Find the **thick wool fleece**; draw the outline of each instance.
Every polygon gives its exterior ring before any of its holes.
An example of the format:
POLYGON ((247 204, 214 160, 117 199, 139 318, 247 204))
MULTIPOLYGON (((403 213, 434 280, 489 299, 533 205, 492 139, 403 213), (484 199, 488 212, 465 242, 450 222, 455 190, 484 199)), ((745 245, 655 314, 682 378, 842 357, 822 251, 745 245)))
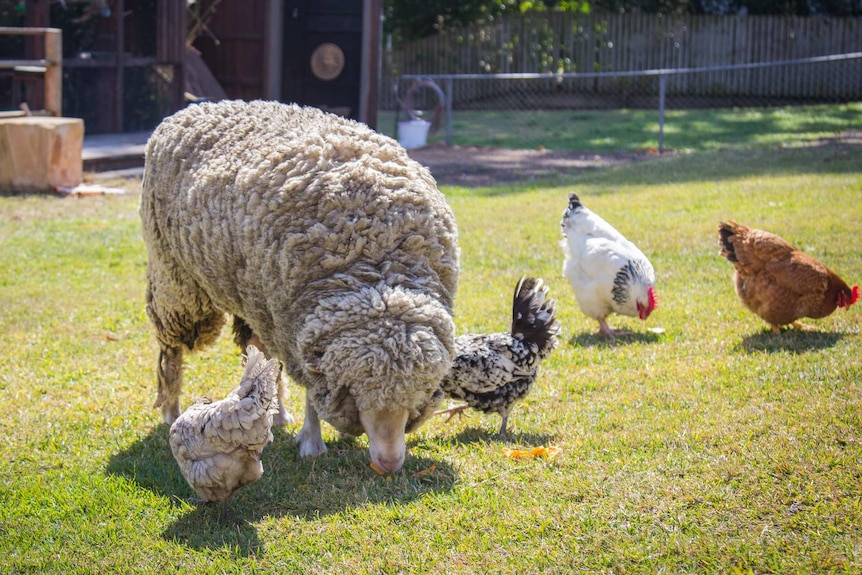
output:
POLYGON ((210 342, 225 312, 242 317, 294 380, 307 388, 318 414, 344 432, 360 431, 356 409, 411 409, 411 420, 426 411, 454 357, 453 300, 456 288, 459 256, 455 218, 427 169, 411 159, 400 145, 361 124, 313 109, 270 102, 225 101, 191 106, 164 120, 148 142, 141 208, 144 236, 149 252, 147 309, 163 346, 195 348, 210 342))

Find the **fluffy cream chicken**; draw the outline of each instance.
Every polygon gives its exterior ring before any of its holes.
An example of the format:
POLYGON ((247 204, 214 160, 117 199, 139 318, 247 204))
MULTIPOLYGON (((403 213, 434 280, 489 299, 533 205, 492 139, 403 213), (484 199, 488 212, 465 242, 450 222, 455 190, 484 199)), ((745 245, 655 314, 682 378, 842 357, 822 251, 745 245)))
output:
POLYGON ((769 232, 744 226, 733 221, 726 221, 719 224, 719 236, 720 254, 735 266, 734 283, 737 294, 746 307, 770 325, 773 332, 780 333, 782 326, 791 325, 799 329, 811 329, 797 321, 802 317, 821 318, 828 316, 837 308, 847 308, 859 300, 859 287, 854 285, 851 289, 845 281, 819 261, 778 236, 769 232))
POLYGON ((514 404, 527 395, 538 374, 539 365, 556 348, 559 329, 554 302, 548 295, 548 288, 540 278, 522 277, 516 286, 513 301, 513 317, 510 331, 490 334, 467 334, 456 338, 456 355, 451 370, 441 383, 442 390, 451 398, 462 400, 467 404, 439 412, 452 415, 470 407, 488 413, 499 413, 502 419, 499 435, 505 437, 508 416, 514 404))
POLYGON ((655 274, 653 266, 640 249, 627 239, 605 220, 584 206, 573 192, 569 197, 569 204, 563 215, 561 226, 564 239, 561 243, 565 254, 563 274, 569 281, 573 289, 580 308, 585 315, 599 322, 599 331, 613 339, 620 333, 611 328, 606 320, 611 313, 647 319, 657 306, 657 294, 655 290, 655 274))
POLYGON ((170 434, 171 449, 184 477, 197 494, 206 502, 224 502, 238 489, 259 479, 264 472, 260 458, 264 448, 273 438, 271 431, 273 415, 278 413, 277 388, 280 367, 276 359, 267 360, 264 354, 252 345, 247 347, 247 360, 240 384, 223 400, 215 402, 206 397, 198 399, 171 425, 170 434))

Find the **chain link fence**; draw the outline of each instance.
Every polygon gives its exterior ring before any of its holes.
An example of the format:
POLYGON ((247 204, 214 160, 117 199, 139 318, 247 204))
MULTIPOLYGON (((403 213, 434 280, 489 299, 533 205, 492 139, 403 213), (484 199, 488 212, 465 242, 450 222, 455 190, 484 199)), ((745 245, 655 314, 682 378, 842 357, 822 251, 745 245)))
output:
POLYGON ((398 97, 400 107, 406 117, 413 119, 425 117, 444 126, 446 144, 453 144, 453 111, 468 116, 470 111, 515 111, 524 113, 559 110, 656 109, 659 126, 658 151, 663 149, 665 110, 674 109, 769 107, 862 101, 862 51, 810 58, 720 66, 611 72, 544 74, 454 74, 404 75, 399 78, 393 90, 396 95, 408 94, 409 98, 398 97))

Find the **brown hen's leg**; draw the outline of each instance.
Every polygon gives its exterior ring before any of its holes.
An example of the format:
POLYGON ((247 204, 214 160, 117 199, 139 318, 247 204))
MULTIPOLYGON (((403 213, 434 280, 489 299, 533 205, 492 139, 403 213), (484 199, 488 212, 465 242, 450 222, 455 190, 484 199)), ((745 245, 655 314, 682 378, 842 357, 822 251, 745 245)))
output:
POLYGON ((790 324, 793 328, 803 331, 817 331, 817 327, 809 324, 804 324, 798 321, 795 321, 790 324))

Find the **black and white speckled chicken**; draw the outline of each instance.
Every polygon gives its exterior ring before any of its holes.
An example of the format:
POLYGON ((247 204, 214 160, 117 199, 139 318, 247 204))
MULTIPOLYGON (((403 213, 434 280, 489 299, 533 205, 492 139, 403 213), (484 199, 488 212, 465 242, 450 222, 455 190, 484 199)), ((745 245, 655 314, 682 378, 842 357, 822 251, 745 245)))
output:
POLYGON ((238 488, 258 480, 264 473, 260 458, 263 448, 274 439, 271 430, 274 415, 278 413, 277 385, 280 369, 277 359, 267 360, 263 352, 251 345, 247 349, 247 361, 240 384, 225 399, 215 402, 206 397, 198 399, 174 422, 170 430, 170 446, 184 478, 204 501, 226 501, 238 488))
POLYGON ((559 329, 554 301, 548 297, 548 289, 540 278, 522 277, 516 287, 513 300, 513 318, 510 332, 462 335, 456 339, 456 354, 451 371, 441 384, 442 390, 451 398, 465 401, 467 404, 438 412, 453 415, 469 407, 488 413, 498 413, 503 417, 499 435, 505 436, 508 416, 515 402, 525 397, 536 379, 540 364, 556 348, 559 329))

